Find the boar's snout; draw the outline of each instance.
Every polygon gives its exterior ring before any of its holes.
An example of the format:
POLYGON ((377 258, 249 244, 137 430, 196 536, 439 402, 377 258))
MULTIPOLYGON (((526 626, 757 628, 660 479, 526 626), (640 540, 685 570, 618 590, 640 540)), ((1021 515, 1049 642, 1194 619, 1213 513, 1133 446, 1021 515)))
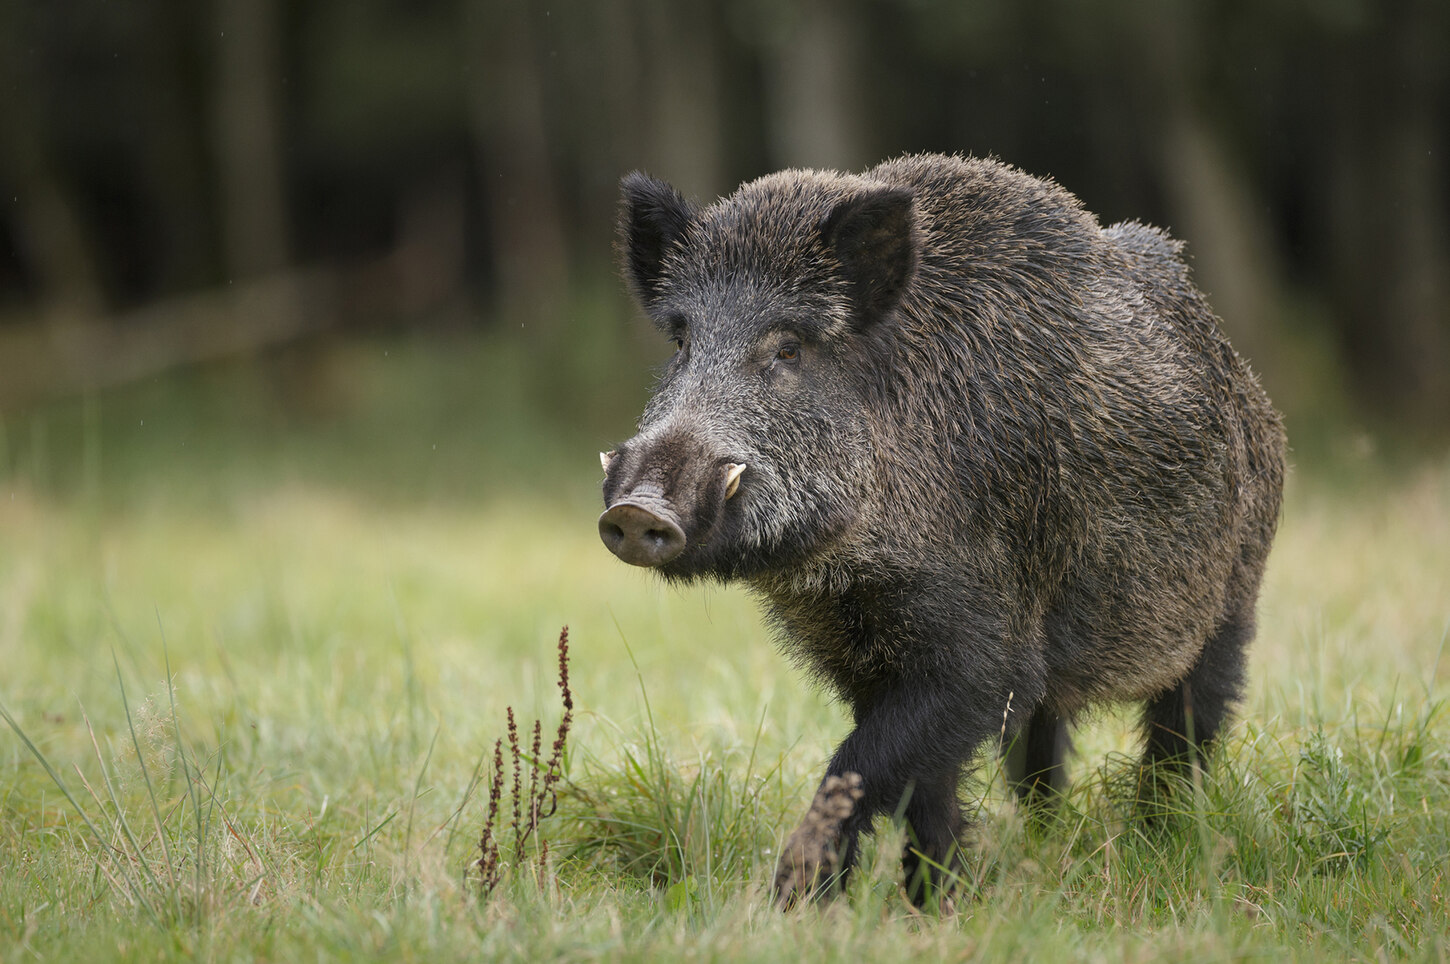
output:
POLYGON ((649 507, 626 499, 613 505, 600 516, 598 524, 600 535, 607 548, 623 561, 633 565, 649 567, 659 566, 675 558, 686 546, 686 536, 673 512, 664 506, 657 505, 649 507))

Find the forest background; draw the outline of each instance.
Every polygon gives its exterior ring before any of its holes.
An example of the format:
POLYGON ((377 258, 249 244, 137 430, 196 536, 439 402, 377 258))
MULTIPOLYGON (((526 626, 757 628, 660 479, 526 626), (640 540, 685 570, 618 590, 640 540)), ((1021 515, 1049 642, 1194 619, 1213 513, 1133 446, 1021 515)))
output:
MULTIPOLYGON (((7 0, 0 6, 0 185, 0 411, 139 378, 175 365, 380 332, 503 332, 549 355, 538 375, 552 382, 556 365, 588 367, 602 346, 639 335, 613 273, 612 241, 618 177, 641 167, 707 202, 741 181, 788 165, 858 170, 898 153, 926 150, 993 155, 1071 189, 1106 223, 1133 218, 1164 226, 1187 241, 1199 283, 1290 416, 1347 415, 1397 427, 1443 429, 1450 406, 1450 58, 1450 10, 1433 0, 1109 3, 888 0, 506 2, 355 0, 157 0, 144 4, 7 0)), ((597 412, 599 399, 580 393, 570 403, 597 412)), ((626 371, 610 373, 634 390, 645 382, 626 371)))

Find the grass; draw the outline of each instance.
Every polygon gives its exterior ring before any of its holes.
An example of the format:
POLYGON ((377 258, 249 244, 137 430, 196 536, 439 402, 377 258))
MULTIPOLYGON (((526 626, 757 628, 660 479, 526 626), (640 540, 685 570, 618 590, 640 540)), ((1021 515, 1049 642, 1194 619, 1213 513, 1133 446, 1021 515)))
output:
POLYGON ((313 358, 197 371, 0 422, 0 813, 0 959, 446 960, 1067 958, 1076 960, 1445 959, 1450 956, 1450 719, 1446 637, 1450 622, 1450 460, 1442 453, 1393 463, 1350 448, 1296 469, 1264 594, 1249 697, 1211 775, 1182 795, 1182 813, 1151 833, 1126 812, 1133 730, 1127 713, 1105 712, 1080 732, 1073 787, 1057 826, 1029 834, 993 772, 967 795, 981 822, 964 894, 945 915, 917 916, 897 890, 899 833, 883 826, 843 902, 780 916, 766 898, 774 851, 806 806, 822 763, 847 728, 842 710, 808 687, 773 648, 747 597, 730 589, 669 590, 609 558, 595 537, 595 451, 626 432, 641 387, 578 383, 577 417, 559 420, 510 349, 467 341, 442 354, 404 344, 344 348, 313 358), (575 711, 558 811, 539 825, 552 853, 545 874, 506 871, 487 901, 474 880, 494 743, 505 735, 507 707, 552 735, 560 716, 555 641, 568 623, 575 711))

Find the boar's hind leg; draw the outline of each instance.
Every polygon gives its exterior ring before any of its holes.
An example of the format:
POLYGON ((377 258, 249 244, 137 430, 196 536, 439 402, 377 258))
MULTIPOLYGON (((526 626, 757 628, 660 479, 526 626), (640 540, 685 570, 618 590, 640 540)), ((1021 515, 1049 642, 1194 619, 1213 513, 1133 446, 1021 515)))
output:
POLYGON ((1070 745, 1067 720, 1045 706, 1039 705, 1027 723, 1017 734, 1008 748, 1005 761, 1008 777, 1022 803, 1034 817, 1044 814, 1049 806, 1058 800, 1068 785, 1064 758, 1070 745))
POLYGON ((1147 705, 1143 718, 1146 740, 1139 790, 1139 805, 1152 813, 1161 805, 1164 775, 1186 775, 1192 765, 1202 766, 1243 687, 1247 644, 1255 634, 1251 604, 1234 608, 1206 644, 1193 667, 1177 685, 1147 705))

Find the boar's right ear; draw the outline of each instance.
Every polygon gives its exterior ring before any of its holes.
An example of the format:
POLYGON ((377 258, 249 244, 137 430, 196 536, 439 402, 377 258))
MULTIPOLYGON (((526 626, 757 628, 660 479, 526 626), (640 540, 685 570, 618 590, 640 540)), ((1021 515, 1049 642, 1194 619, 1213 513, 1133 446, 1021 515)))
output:
POLYGON ((851 290, 857 322, 865 325, 892 310, 915 273, 917 262, 917 247, 911 191, 903 188, 887 187, 841 201, 821 223, 820 231, 823 242, 839 263, 851 290))
POLYGON ((680 193, 667 183, 637 171, 624 176, 621 182, 621 208, 619 220, 620 249, 626 278, 643 304, 648 305, 656 296, 664 259, 670 248, 685 232, 695 218, 695 209, 680 193))

